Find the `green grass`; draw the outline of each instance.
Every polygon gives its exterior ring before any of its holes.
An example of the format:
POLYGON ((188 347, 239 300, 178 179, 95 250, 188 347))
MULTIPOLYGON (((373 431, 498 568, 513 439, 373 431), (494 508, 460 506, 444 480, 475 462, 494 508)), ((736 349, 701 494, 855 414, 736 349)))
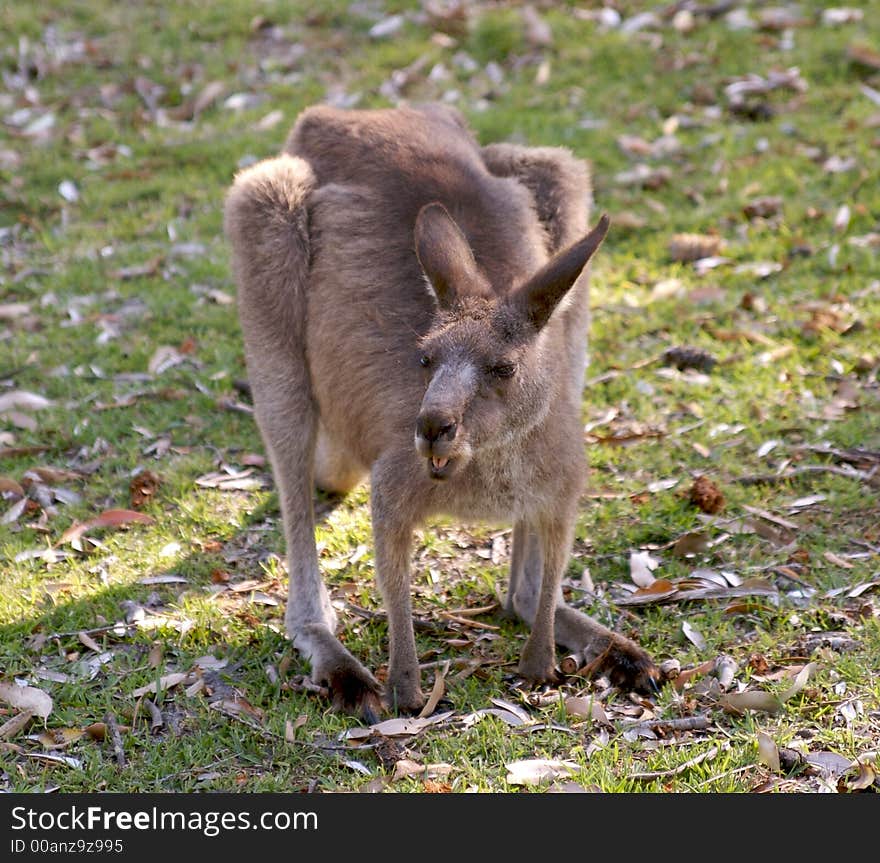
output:
MULTIPOLYGON (((880 89, 880 73, 849 60, 847 48, 880 28, 880 7, 866 2, 861 25, 823 26, 818 2, 799 4, 807 24, 788 35, 771 29, 730 30, 722 17, 680 34, 667 22, 637 35, 603 30, 568 4, 537 4, 555 37, 549 49, 530 46, 518 4, 492 4, 443 41, 410 2, 384 4, 407 19, 387 40, 368 36, 375 20, 344 3, 261 3, 202 4, 78 2, 32 5, 11 0, 0 11, 0 305, 26 304, 27 313, 0 320, 0 394, 20 389, 52 399, 50 408, 0 415, 0 476, 27 485, 27 471, 43 465, 74 470, 80 477, 49 481, 67 502, 49 500, 31 483, 27 513, 0 525, 0 665, 3 680, 24 679, 52 695, 53 711, 0 741, 0 785, 10 790, 118 791, 273 790, 511 791, 506 764, 531 757, 574 762, 573 781, 608 792, 848 789, 856 773, 826 780, 804 764, 775 775, 758 759, 758 731, 804 754, 833 751, 851 760, 880 748, 880 634, 876 588, 848 597, 854 586, 880 579, 880 485, 876 454, 880 447, 880 284, 877 279, 878 108, 859 86, 880 89), (567 146, 593 163, 597 210, 610 212, 614 226, 594 265, 592 357, 583 407, 593 484, 583 504, 565 590, 578 603, 585 566, 596 588, 591 613, 686 669, 728 653, 739 664, 733 687, 783 692, 792 682, 774 673, 816 662, 812 678, 776 714, 723 712, 709 672, 646 703, 577 677, 549 693, 521 690, 514 670, 525 629, 490 610, 465 627, 443 613, 491 605, 502 590, 508 557, 490 555, 499 526, 428 524, 415 543, 414 607, 434 628, 417 633, 427 689, 447 659, 445 709, 452 717, 409 738, 371 738, 366 745, 344 744, 342 734, 358 724, 302 685, 307 670, 282 633, 285 572, 277 502, 251 415, 222 406, 242 399, 234 384, 246 375, 222 223, 222 198, 238 165, 276 153, 299 110, 330 96, 376 107, 392 103, 391 74, 427 57, 400 95, 413 101, 449 98, 465 113, 480 139, 567 146), (663 560, 655 575, 674 580, 706 568, 776 585, 778 597, 625 606, 631 551, 648 548, 663 560), (131 508, 131 479, 145 469, 162 480, 144 509, 154 523, 90 532, 81 552, 60 541, 65 528, 112 508, 131 508), (734 78, 797 67, 808 89, 762 95, 764 120, 731 112, 723 90, 734 78), (78 760, 61 765, 32 757, 48 750, 38 734, 83 730, 111 713, 121 727, 127 766, 120 769, 111 744, 84 735, 55 752, 78 760), (717 233, 731 262, 703 275, 670 257, 669 240, 678 232, 717 233), (701 348, 719 361, 704 377, 662 366, 662 352, 679 344, 701 348), (708 525, 687 495, 694 478, 702 473, 724 491, 726 508, 708 525), (680 146, 668 156, 629 157, 616 142, 622 134, 654 141, 666 130, 680 146), (254 488, 222 490, 198 486, 195 479, 224 467, 253 470, 254 488), (149 707, 134 691, 173 672, 192 672, 185 682, 152 697, 163 724, 151 730, 149 707), (670 168, 670 182, 648 189, 616 180, 638 162, 670 168), (525 706, 532 722, 514 728, 484 710, 496 697, 525 706), (637 733, 636 722, 708 716, 703 729, 637 733), (608 721, 567 715, 562 700, 579 693, 601 702, 608 721), (675 558, 668 547, 683 533, 700 530, 714 544, 690 558, 675 558), (817 446, 874 451, 850 476, 817 446), (759 196, 780 196, 779 214, 749 220, 742 207, 759 196), (391 782, 396 759, 448 766, 391 782), (180 362, 157 375, 148 370, 160 345, 178 349, 180 362), (191 118, 194 104, 213 81, 223 92, 191 118), (25 132, 47 112, 55 123, 43 136, 25 132), (770 261, 783 267, 761 279, 747 265, 770 261), (826 171, 830 157, 854 160, 850 171, 826 171), (74 181, 80 199, 67 203, 57 187, 74 181), (195 660, 210 654, 224 665, 199 672, 195 660), (758 508, 795 526, 781 527, 745 509, 758 508), (789 503, 812 494, 825 496, 798 512, 789 503), (704 637, 698 647, 683 634, 685 621, 704 637), (78 636, 91 631, 104 660, 78 636), (234 94, 248 94, 240 111, 226 105, 234 94), (127 613, 142 624, 114 630, 127 613), (160 574, 186 581, 144 584, 160 574), (228 590, 247 581, 259 592, 228 590), (834 227, 843 204, 850 221, 834 227), (550 77, 535 83, 543 60, 550 77), (259 124, 276 109, 284 119, 259 124)), ((320 557, 335 599, 375 612, 382 610, 374 585, 367 488, 338 503, 318 499, 320 557)), ((385 624, 342 611, 344 643, 381 675, 388 659, 385 624)), ((1 704, 0 724, 18 712, 1 704)), ((0 517, 18 501, 7 492, 0 517)), ((643 8, 623 3, 624 19, 643 8)))

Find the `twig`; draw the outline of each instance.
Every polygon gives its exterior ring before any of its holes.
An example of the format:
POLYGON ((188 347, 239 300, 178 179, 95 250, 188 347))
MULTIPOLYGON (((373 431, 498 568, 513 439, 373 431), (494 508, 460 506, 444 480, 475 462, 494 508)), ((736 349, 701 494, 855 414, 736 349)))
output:
MULTIPOLYGON (((387 621, 387 614, 383 612, 375 612, 358 606, 350 602, 345 602, 346 609, 359 616, 367 620, 372 620, 387 621)), ((415 630, 441 631, 446 628, 435 621, 413 617, 413 626, 415 630)))
POLYGON ((111 712, 106 712, 104 719, 105 723, 110 736, 118 766, 123 769, 126 765, 126 759, 121 736, 117 721, 115 715, 111 712))
POLYGON ((786 481, 798 476, 821 473, 827 473, 867 482, 873 478, 877 471, 876 466, 870 471, 864 471, 853 468, 848 469, 829 465, 804 465, 779 474, 762 474, 742 476, 731 480, 736 484, 749 486, 750 485, 774 484, 780 482, 786 481))
POLYGON ((703 714, 698 716, 686 717, 674 719, 661 719, 649 720, 637 723, 634 728, 646 728, 667 730, 674 731, 684 731, 703 730, 709 727, 710 723, 709 718, 703 714))
POLYGON ((496 625, 485 623, 456 615, 449 612, 441 612, 440 616, 444 619, 468 628, 483 629, 493 631, 497 631, 501 628, 496 625))
POLYGON ((137 622, 132 622, 128 623, 122 622, 118 622, 87 630, 78 630, 69 632, 53 633, 46 636, 47 640, 55 639, 70 638, 83 634, 90 635, 103 634, 120 628, 131 629, 135 629, 139 626, 137 622))
POLYGON ((786 529, 795 531, 799 529, 799 525, 775 515, 761 508, 743 504, 742 508, 751 514, 759 517, 776 525, 786 529))
POLYGON ((465 617, 471 617, 490 612, 498 608, 499 602, 494 602, 488 605, 473 608, 469 607, 453 609, 449 609, 447 613, 465 617))

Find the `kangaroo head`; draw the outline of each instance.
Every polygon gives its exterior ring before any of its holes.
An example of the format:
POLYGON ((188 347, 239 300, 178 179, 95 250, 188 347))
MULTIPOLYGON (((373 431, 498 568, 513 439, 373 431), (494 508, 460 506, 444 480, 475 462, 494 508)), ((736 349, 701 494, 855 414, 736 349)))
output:
POLYGON ((610 222, 604 215, 592 232, 556 256, 505 294, 496 294, 477 263, 465 237, 443 205, 434 202, 422 208, 415 222, 415 245, 417 256, 438 303, 438 312, 432 328, 420 341, 418 359, 425 377, 426 389, 416 421, 415 444, 418 455, 426 459, 429 475, 436 480, 447 479, 464 466, 476 451, 507 446, 531 429, 546 415, 554 389, 552 376, 566 371, 548 360, 549 355, 562 356, 563 351, 548 351, 547 339, 553 338, 547 325, 553 313, 603 240, 610 222))

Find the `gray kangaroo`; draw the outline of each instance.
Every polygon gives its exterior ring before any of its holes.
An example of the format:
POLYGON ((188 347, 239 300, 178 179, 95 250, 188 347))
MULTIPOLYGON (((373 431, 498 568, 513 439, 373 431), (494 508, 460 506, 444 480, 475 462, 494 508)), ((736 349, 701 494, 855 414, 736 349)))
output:
POLYGON ((457 111, 440 105, 348 111, 317 105, 301 113, 281 154, 239 172, 225 202, 225 227, 232 249, 247 367, 258 421, 279 491, 289 562, 288 635, 311 664, 313 678, 328 686, 335 706, 372 721, 384 706, 409 713, 424 706, 411 614, 410 563, 413 530, 435 514, 514 524, 507 608, 532 627, 519 661, 519 673, 531 682, 555 681, 555 644, 581 653, 618 685, 651 692, 660 676, 645 650, 563 603, 560 584, 570 552, 586 468, 581 416, 588 321, 588 263, 609 229, 606 216, 587 234, 591 184, 587 166, 564 149, 494 144, 481 148, 457 111), (369 475, 375 568, 388 619, 389 663, 386 691, 336 637, 337 618, 320 574, 314 536, 313 487, 344 494, 369 475))

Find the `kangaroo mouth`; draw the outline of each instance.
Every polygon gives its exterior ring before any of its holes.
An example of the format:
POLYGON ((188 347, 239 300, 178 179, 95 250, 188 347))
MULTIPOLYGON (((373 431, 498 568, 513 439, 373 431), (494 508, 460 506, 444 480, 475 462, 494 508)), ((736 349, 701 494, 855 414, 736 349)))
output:
POLYGON ((435 480, 442 480, 447 478, 451 472, 453 463, 449 457, 444 457, 432 456, 427 459, 429 475, 435 480))

